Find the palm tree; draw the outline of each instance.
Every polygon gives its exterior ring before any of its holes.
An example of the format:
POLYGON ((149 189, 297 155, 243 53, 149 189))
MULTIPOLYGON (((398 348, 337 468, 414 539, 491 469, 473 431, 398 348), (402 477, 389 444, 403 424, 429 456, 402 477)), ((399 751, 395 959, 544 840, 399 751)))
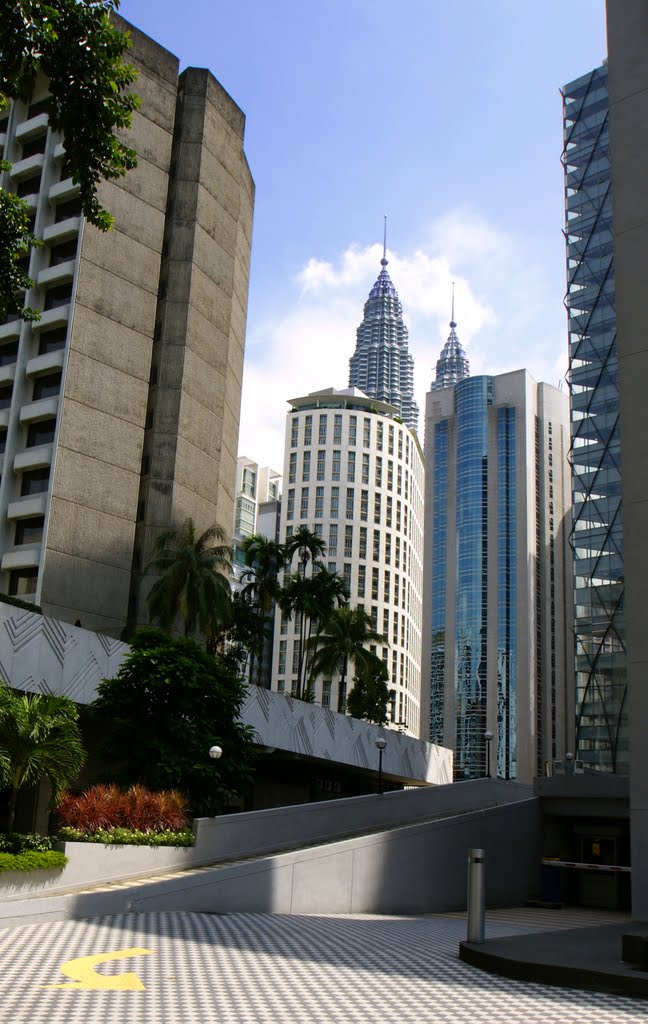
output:
POLYGON ((295 695, 298 699, 312 701, 313 694, 308 666, 315 648, 315 642, 321 631, 322 626, 336 606, 348 601, 348 591, 343 579, 337 573, 329 572, 320 562, 315 562, 313 574, 308 577, 299 572, 286 574, 279 602, 285 612, 300 615, 300 626, 298 646, 298 677, 295 695), (312 637, 313 625, 317 627, 316 637, 312 637))
POLYGON ((382 663, 379 657, 366 649, 367 644, 373 643, 387 645, 388 641, 385 636, 373 630, 370 618, 362 608, 343 606, 333 610, 326 623, 326 632, 322 633, 316 638, 317 646, 312 665, 312 676, 339 674, 338 711, 343 710, 349 662, 354 663, 356 675, 372 666, 377 669, 382 663))
POLYGON ((187 518, 181 530, 172 528, 165 531, 154 541, 154 556, 146 567, 145 572, 153 571, 162 574, 152 586, 147 599, 150 621, 158 623, 163 630, 170 633, 179 614, 183 621, 185 637, 194 634, 198 628, 206 637, 208 647, 212 647, 217 632, 230 617, 231 607, 231 591, 228 576, 231 572, 230 551, 225 532, 220 526, 214 525, 198 536, 193 519, 187 518))
POLYGON ((298 676, 296 693, 297 699, 312 700, 312 695, 306 683, 305 665, 306 659, 306 639, 310 629, 310 616, 317 616, 318 610, 316 594, 307 576, 308 563, 311 563, 311 579, 315 573, 315 569, 322 570, 324 567, 317 557, 326 553, 326 544, 322 538, 302 524, 293 534, 287 537, 284 546, 286 564, 289 568, 296 553, 298 557, 298 568, 296 573, 288 573, 284 579, 280 601, 283 611, 291 615, 296 614, 300 615, 300 624, 298 644, 298 676))
POLYGON ((20 789, 35 786, 44 776, 48 779, 53 789, 52 802, 53 806, 61 791, 76 779, 85 761, 85 753, 78 724, 78 710, 73 701, 63 696, 20 694, 0 682, 0 784, 11 789, 8 825, 9 833, 13 830, 17 796, 20 789))
POLYGON ((287 537, 284 547, 286 555, 286 563, 290 565, 295 554, 298 554, 304 577, 310 560, 315 567, 318 556, 326 554, 326 544, 323 539, 303 524, 291 536, 287 537))
MULTIPOLYGON (((242 592, 245 599, 253 604, 257 610, 259 641, 257 683, 260 685, 263 647, 265 637, 267 620, 270 618, 279 589, 278 576, 285 563, 286 554, 283 545, 260 534, 254 534, 244 539, 242 545, 245 567, 240 579, 246 583, 242 592)), ((253 661, 255 652, 251 650, 250 681, 253 677, 253 661)))

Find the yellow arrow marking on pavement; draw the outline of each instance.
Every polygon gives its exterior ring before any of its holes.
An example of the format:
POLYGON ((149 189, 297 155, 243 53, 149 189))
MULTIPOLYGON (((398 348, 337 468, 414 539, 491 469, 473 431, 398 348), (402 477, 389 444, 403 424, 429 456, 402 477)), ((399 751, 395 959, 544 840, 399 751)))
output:
POLYGON ((96 972, 95 967, 103 963, 143 955, 152 954, 151 950, 137 947, 133 947, 108 953, 94 955, 72 959, 63 963, 60 968, 61 973, 76 980, 71 982, 41 986, 46 989, 120 990, 145 990, 145 986, 134 972, 127 972, 115 975, 101 975, 96 972))

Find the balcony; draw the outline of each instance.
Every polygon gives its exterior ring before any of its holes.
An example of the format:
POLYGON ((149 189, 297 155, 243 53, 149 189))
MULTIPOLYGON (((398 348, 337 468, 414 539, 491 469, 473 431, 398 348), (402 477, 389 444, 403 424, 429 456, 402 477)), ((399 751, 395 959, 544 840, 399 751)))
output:
POLYGON ((76 197, 80 194, 80 187, 78 183, 73 183, 72 178, 67 178, 50 187, 48 194, 49 201, 54 205, 58 203, 67 201, 76 197))
POLYGON ((43 493, 21 497, 9 504, 7 514, 8 520, 14 520, 24 518, 30 518, 45 515, 47 502, 47 491, 43 493))
POLYGON ((17 319, 0 325, 0 343, 19 338, 23 321, 19 319, 17 319))
POLYGON ((10 175, 12 179, 18 180, 35 176, 43 168, 45 159, 44 154, 39 153, 17 162, 13 164, 10 175))
POLYGON ((77 216, 66 219, 55 224, 50 225, 44 229, 43 235, 43 239, 46 244, 53 244, 67 240, 79 234, 81 221, 81 217, 77 216))
MULTIPOLYGON (((62 369, 64 363, 65 349, 59 349, 35 357, 29 360, 26 367, 26 375, 31 378, 62 369)), ((0 376, 4 368, 0 367, 0 376)), ((0 381, 2 381, 1 375, 0 381)))
POLYGON ((45 329, 63 326, 68 323, 70 312, 70 305, 66 304, 43 312, 40 320, 32 323, 32 330, 36 332, 45 329))
POLYGON ((13 466, 14 472, 45 468, 51 465, 52 461, 52 444, 27 449, 15 455, 13 466))
POLYGON ((59 397, 53 397, 38 400, 27 404, 23 406, 20 411, 20 423, 26 424, 56 417, 58 409, 59 397))
POLYGON ((66 151, 63 142, 58 142, 55 147, 53 155, 55 162, 60 163, 64 159, 66 151))
POLYGON ((16 128, 15 135, 16 140, 23 143, 45 133, 48 127, 48 117, 47 113, 42 113, 25 121, 16 128))
POLYGON ((40 546, 33 547, 33 545, 20 548, 3 555, 0 567, 3 571, 8 571, 16 569, 33 568, 38 566, 40 562, 40 555, 41 551, 40 546))
POLYGON ((0 366, 0 387, 10 384, 12 384, 15 378, 16 367, 16 363, 11 363, 11 364, 0 366))
POLYGON ((70 260, 47 268, 43 270, 38 274, 37 283, 39 287, 50 287, 54 285, 67 283, 73 280, 76 264, 76 260, 70 260))

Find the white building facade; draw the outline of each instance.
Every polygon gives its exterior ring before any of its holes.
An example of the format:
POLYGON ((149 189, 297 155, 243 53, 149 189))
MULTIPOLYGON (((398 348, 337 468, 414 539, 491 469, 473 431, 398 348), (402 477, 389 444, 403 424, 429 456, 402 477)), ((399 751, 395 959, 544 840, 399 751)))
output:
MULTIPOLYGON (((329 389, 291 400, 287 421, 280 535, 282 542, 304 524, 326 542, 325 566, 343 577, 350 593, 350 607, 362 606, 372 620, 373 628, 390 641, 375 650, 389 669, 389 687, 396 692, 391 711, 392 724, 415 736, 419 734, 421 671, 421 643, 424 475, 422 450, 415 434, 399 419, 394 408, 353 388, 341 391, 329 389)), ((297 624, 277 613, 275 623, 272 689, 290 693, 296 685, 299 652, 297 624)), ((346 707, 346 693, 340 693, 338 678, 315 681, 315 702, 335 710, 346 707)))

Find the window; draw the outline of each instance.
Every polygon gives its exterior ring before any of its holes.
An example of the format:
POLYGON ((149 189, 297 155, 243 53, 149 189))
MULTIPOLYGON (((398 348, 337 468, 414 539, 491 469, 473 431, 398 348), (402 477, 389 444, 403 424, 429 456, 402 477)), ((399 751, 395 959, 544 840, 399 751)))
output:
POLYGON ((317 466, 317 480, 322 482, 325 478, 326 468, 326 453, 323 449, 318 451, 317 466))
POLYGON ((56 205, 55 210, 55 223, 60 223, 68 219, 82 216, 82 210, 80 198, 75 198, 71 200, 56 205))
POLYGON ((327 437, 327 414, 320 414, 319 419, 319 426, 318 443, 325 446, 327 437))
POLYGON ((4 453, 6 449, 7 433, 7 427, 0 427, 0 453, 4 453))
POLYGON ((372 569, 372 601, 377 601, 379 594, 379 567, 375 566, 372 569))
POLYGON ((12 385, 7 385, 0 388, 0 410, 6 409, 10 408, 13 388, 12 385))
POLYGON ((305 483, 310 480, 311 451, 306 451, 303 453, 302 474, 302 479, 305 483))
POLYGON ((335 414, 334 419, 334 431, 333 444, 342 444, 342 414, 335 414))
POLYGON ((398 438, 398 456, 399 460, 402 460, 403 454, 403 438, 402 433, 399 429, 398 438))
POLYGON ((46 492, 48 488, 50 472, 49 467, 45 468, 26 471, 22 474, 21 496, 31 495, 46 492))
POLYGON ((0 366, 10 365, 16 362, 18 347, 18 340, 4 345, 0 349, 0 366))
POLYGON ((9 575, 9 595, 19 597, 34 594, 36 590, 38 570, 35 566, 34 568, 23 568, 11 571, 9 575))
POLYGON ((375 487, 382 487, 382 459, 381 455, 376 457, 375 474, 375 487))
POLYGON ((393 488, 393 460, 388 460, 387 488, 391 491, 393 488))
POLYGON ((345 525, 345 532, 344 555, 345 558, 352 558, 353 552, 353 525, 345 525))
POLYGON ((389 628, 389 610, 384 608, 383 612, 383 616, 382 631, 385 636, 388 636, 389 628))
POLYGON ((387 499, 386 510, 386 523, 387 527, 392 527, 392 497, 388 495, 387 499))
POLYGON ((397 499, 396 506, 396 530, 399 531, 401 530, 401 501, 397 499))
POLYGON ((359 542, 359 558, 364 559, 366 558, 367 548, 367 527, 360 527, 359 542))
POLYGON ((44 528, 44 516, 20 520, 16 524, 14 541, 15 545, 21 545, 39 543, 42 541, 44 528))
POLYGON ((330 707, 331 699, 331 694, 332 680, 323 680, 322 687, 322 694, 321 707, 330 707))
POLYGON ((386 604, 390 601, 390 585, 391 587, 390 571, 386 569, 384 574, 383 595, 383 599, 386 604))
POLYGON ((391 456, 394 452, 394 429, 393 425, 389 425, 388 430, 388 451, 391 456))
POLYGON ((354 514, 354 488, 347 488, 346 495, 346 518, 353 518, 354 514))
POLYGON ((357 433, 357 415, 351 415, 349 419, 349 435, 348 442, 350 446, 356 445, 357 433))
POLYGON ((280 640, 279 650, 278 667, 278 673, 282 675, 286 673, 286 660, 287 640, 280 640))
POLYGON ((397 467, 397 493, 400 494, 402 493, 402 466, 399 464, 397 467))
POLYGON ((67 305, 71 302, 72 292, 72 284, 64 284, 48 289, 45 294, 44 310, 48 310, 58 308, 67 305))
POLYGON ((363 453, 362 474, 362 483, 369 485, 370 461, 369 453, 363 453))
POLYGON ((250 467, 244 467, 242 477, 242 493, 248 497, 253 498, 255 497, 256 487, 256 473, 250 467))
POLYGON ((312 441, 312 415, 308 414, 310 415, 305 416, 304 423, 304 445, 310 445, 312 441))
POLYGON ((330 524, 329 529, 329 535, 327 551, 329 556, 333 557, 337 556, 338 524, 330 524))
POLYGON ((368 517, 368 491, 363 489, 361 492, 361 512, 360 517, 362 521, 367 521, 368 517))
POLYGON ((383 451, 383 422, 378 420, 377 427, 377 447, 379 451, 383 451))
POLYGON ((391 534, 387 531, 385 538, 385 563, 389 565, 391 562, 391 534))
POLYGON ((369 418, 364 418, 363 425, 363 446, 368 448, 370 445, 370 434, 371 422, 369 418))
POLYGON ((302 487, 301 491, 300 514, 300 518, 304 519, 308 518, 309 494, 309 487, 302 487))
POLYGON ((332 461, 332 479, 335 481, 340 481, 340 475, 341 451, 339 450, 333 450, 332 461))
POLYGON ((74 237, 73 239, 69 239, 56 245, 51 246, 50 251, 50 268, 76 259, 78 243, 78 238, 74 237))
POLYGON ((395 564, 396 568, 400 568, 401 544, 400 538, 397 534, 395 541, 395 564))
POLYGON ((399 619, 399 613, 394 611, 392 640, 393 644, 398 644, 399 619))
POLYGON ((380 530, 373 530, 373 561, 380 561, 380 530))
POLYGON ((316 519, 322 519, 324 510, 324 486, 317 486, 316 489, 315 516, 316 519))
POLYGON ((46 420, 30 424, 28 428, 27 439, 27 448, 53 443, 54 439, 56 423, 55 418, 46 420))
POLYGON ((297 452, 290 452, 289 469, 289 477, 288 482, 291 484, 295 483, 296 478, 297 452))
POLYGON ((298 418, 293 416, 291 423, 291 447, 296 447, 298 443, 298 418))
POLYGON ((343 563, 343 577, 345 585, 350 592, 351 589, 351 572, 352 568, 350 563, 343 563))
POLYGON ((348 482, 355 482, 355 476, 356 453, 352 451, 348 452, 347 473, 347 478, 348 482))
POLYGON ((335 486, 331 487, 330 506, 330 518, 337 518, 339 514, 339 487, 335 486))
POLYGON ((358 565, 358 578, 357 593, 358 597, 365 598, 366 576, 366 565, 358 565))
POLYGON ((29 195, 39 192, 41 183, 41 176, 40 172, 38 174, 30 177, 21 179, 17 184, 16 193, 20 198, 24 198, 29 195))
POLYGON ((287 520, 292 520, 294 516, 294 501, 295 493, 294 489, 289 489, 288 493, 287 510, 287 520))
POLYGON ((38 378, 34 381, 32 401, 35 401, 58 396, 60 389, 62 376, 60 372, 47 375, 38 378))

